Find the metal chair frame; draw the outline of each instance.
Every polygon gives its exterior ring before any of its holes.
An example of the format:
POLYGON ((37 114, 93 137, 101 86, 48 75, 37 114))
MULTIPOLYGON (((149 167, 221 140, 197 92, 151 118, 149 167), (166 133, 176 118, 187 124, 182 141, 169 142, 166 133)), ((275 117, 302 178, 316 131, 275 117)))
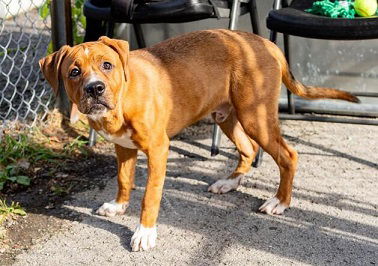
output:
MULTIPOLYGON (((280 113, 280 120, 292 120, 315 121, 321 122, 342 123, 355 124, 374 125, 378 125, 378 120, 357 118, 337 117, 333 117, 321 116, 297 114, 296 112, 294 98, 292 93, 288 89, 287 91, 288 113, 280 113)), ((284 47, 284 53, 287 61, 290 66, 290 46, 289 37, 290 35, 283 33, 284 47)), ((275 0, 273 4, 273 10, 277 10, 281 8, 284 8, 289 6, 288 0, 275 0)), ((371 93, 355 92, 351 93, 357 96, 370 97, 378 97, 378 93, 371 93)), ((277 31, 270 30, 270 40, 275 43, 277 39, 277 31)))

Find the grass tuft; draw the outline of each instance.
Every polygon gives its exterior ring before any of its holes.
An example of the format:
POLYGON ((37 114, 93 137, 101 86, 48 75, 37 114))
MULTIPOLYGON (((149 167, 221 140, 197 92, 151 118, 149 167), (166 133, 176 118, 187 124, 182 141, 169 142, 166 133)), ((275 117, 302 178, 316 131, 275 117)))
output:
POLYGON ((0 191, 2 190, 7 182, 11 182, 26 186, 30 186, 30 179, 27 175, 27 171, 30 165, 39 161, 52 161, 59 158, 63 158, 65 154, 60 154, 39 144, 33 142, 29 136, 25 134, 20 134, 16 136, 6 135, 2 136, 0 144, 0 191))
POLYGON ((15 215, 25 216, 26 214, 25 210, 17 203, 13 202, 9 205, 8 205, 6 201, 2 199, 0 199, 0 226, 5 220, 7 217, 15 215))

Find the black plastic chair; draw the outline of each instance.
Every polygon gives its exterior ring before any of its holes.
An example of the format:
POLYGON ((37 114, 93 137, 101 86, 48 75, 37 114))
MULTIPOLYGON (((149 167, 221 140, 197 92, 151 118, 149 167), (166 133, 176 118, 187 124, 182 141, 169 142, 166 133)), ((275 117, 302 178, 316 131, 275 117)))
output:
MULTIPOLYGON (((268 14, 267 21, 267 27, 271 30, 270 35, 270 40, 276 43, 277 32, 283 33, 284 39, 284 50, 287 61, 290 63, 289 40, 289 35, 291 35, 308 38, 335 40, 355 40, 374 39, 378 38, 378 17, 373 17, 365 18, 357 17, 353 19, 336 18, 332 18, 311 14, 303 10, 310 8, 315 0, 294 0, 289 4, 287 0, 275 0, 273 10, 268 14)), ((352 119, 336 117, 324 117, 304 115, 299 115, 295 114, 295 108, 293 96, 290 91, 287 91, 288 99, 288 109, 289 115, 281 114, 280 119, 310 120, 317 121, 347 123, 378 125, 378 121, 374 121, 366 119, 352 119)), ((356 92, 352 94, 357 96, 374 97, 378 97, 378 93, 372 92, 366 92, 364 93, 356 92)))
MULTIPOLYGON (((137 43, 140 49, 146 47, 142 30, 139 24, 150 23, 178 23, 194 21, 211 18, 229 18, 229 29, 234 30, 237 26, 239 16, 249 13, 250 14, 253 33, 259 34, 258 18, 255 0, 159 0, 145 1, 141 0, 137 1, 129 0, 87 0, 84 5, 84 11, 87 21, 86 32, 84 41, 92 41, 97 40, 100 36, 105 35, 109 37, 113 37, 113 31, 114 23, 128 23, 132 24, 136 35, 137 43)), ((221 133, 219 128, 215 123, 213 133, 213 140, 211 150, 211 156, 218 155, 221 133)), ((253 164, 255 168, 261 163, 260 159, 262 154, 260 150, 253 164)), ((94 130, 91 130, 90 137, 90 145, 94 145, 96 136, 94 130)))
POLYGON ((112 37, 114 23, 128 23, 133 24, 136 35, 139 48, 144 48, 145 44, 140 24, 149 23, 180 23, 194 21, 211 18, 230 18, 229 29, 236 29, 239 16, 250 13, 253 32, 257 34, 259 33, 258 21, 255 0, 236 0, 232 1, 224 0, 142 0, 135 1, 131 0, 87 0, 84 5, 84 11, 87 21, 86 33, 84 41, 92 41, 97 40, 100 36, 105 35, 112 37))

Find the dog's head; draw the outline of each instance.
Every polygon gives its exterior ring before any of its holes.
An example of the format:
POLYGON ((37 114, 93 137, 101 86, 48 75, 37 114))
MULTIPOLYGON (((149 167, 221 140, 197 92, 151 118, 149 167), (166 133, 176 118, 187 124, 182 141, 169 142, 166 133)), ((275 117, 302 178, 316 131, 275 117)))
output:
POLYGON ((62 81, 70 99, 78 108, 81 113, 94 117, 100 116, 104 115, 107 111, 115 109, 119 94, 128 79, 128 67, 127 69, 129 50, 129 46, 127 41, 110 39, 106 37, 101 37, 98 41, 85 43, 72 47, 64 46, 58 51, 40 60, 39 63, 43 74, 52 87, 55 92, 58 90, 59 82, 62 81))

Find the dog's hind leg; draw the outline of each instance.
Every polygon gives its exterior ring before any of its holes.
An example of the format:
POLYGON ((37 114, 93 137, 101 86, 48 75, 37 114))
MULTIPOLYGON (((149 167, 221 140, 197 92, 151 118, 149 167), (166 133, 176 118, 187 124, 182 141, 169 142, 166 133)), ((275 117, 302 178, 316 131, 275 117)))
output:
POLYGON ((233 173, 229 177, 225 179, 221 179, 209 186, 208 191, 215 193, 226 193, 237 188, 240 184, 244 175, 250 170, 251 166, 253 160, 259 147, 256 142, 249 138, 242 127, 235 114, 235 112, 231 105, 229 105, 215 111, 212 115, 215 121, 226 135, 235 145, 239 153, 239 161, 237 166, 233 173))
MULTIPOLYGON (((297 163, 297 152, 289 146, 286 143, 282 137, 280 131, 278 116, 278 106, 276 103, 275 99, 264 97, 258 102, 260 103, 245 104, 246 101, 240 103, 235 107, 236 109, 237 116, 246 133, 260 145, 267 153, 271 155, 279 167, 280 175, 280 183, 276 195, 272 198, 268 200, 260 207, 259 211, 271 214, 282 214, 286 208, 288 208, 291 200, 292 186, 297 163)), ((244 93, 244 100, 246 96, 244 93)))

